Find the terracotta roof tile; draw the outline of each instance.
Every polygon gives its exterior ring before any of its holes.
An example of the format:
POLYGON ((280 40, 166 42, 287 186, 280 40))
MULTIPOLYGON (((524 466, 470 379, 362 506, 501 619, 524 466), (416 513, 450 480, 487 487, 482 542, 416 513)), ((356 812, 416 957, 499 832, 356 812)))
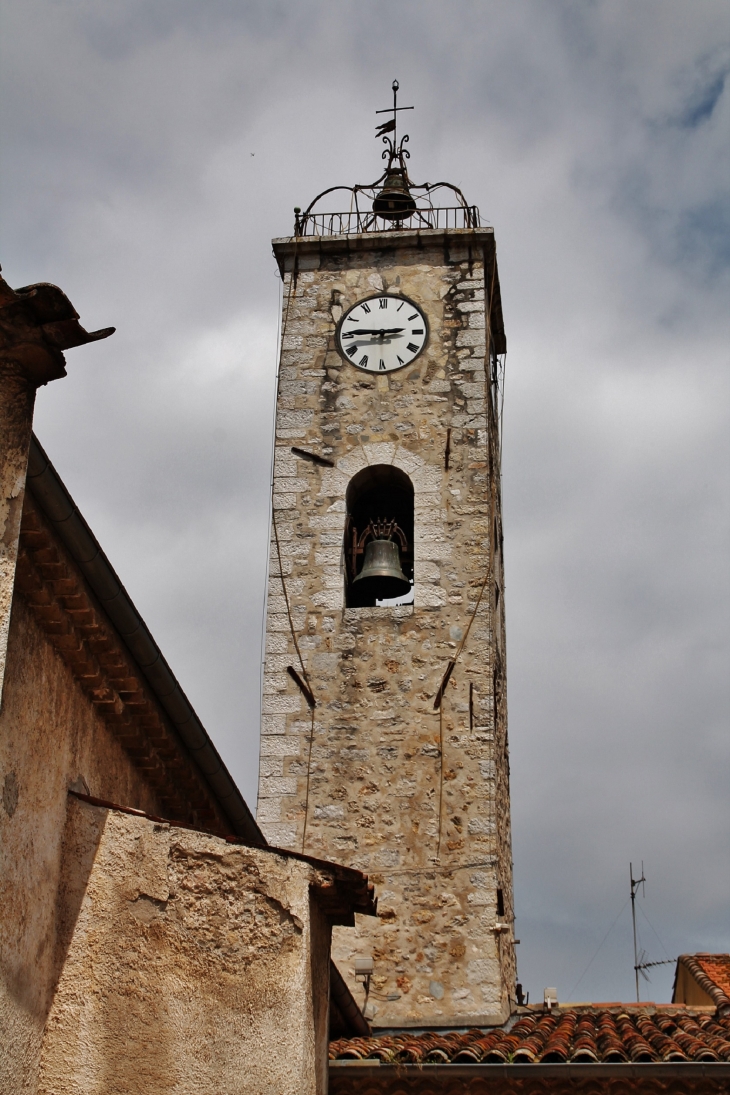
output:
POLYGON ((697 953, 692 955, 686 954, 678 956, 678 966, 683 965, 689 972, 698 984, 708 995, 718 1009, 730 1011, 730 954, 697 953))
POLYGON ((435 1031, 412 1033, 406 1031, 363 1038, 338 1039, 330 1044, 330 1060, 378 1060, 385 1064, 451 1063, 457 1064, 508 1063, 613 1063, 730 1062, 730 1018, 671 1007, 650 1010, 622 1005, 610 1010, 597 1006, 523 1015, 500 1028, 443 1033, 435 1031))

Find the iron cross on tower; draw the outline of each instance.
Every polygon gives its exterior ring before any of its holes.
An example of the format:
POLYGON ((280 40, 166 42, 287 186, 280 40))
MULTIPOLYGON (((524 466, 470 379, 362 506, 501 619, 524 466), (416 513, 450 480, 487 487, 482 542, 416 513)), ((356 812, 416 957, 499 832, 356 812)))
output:
POLYGON ((397 112, 404 110, 412 110, 414 106, 402 107, 397 107, 397 96, 399 88, 398 80, 394 80, 392 85, 393 95, 393 107, 376 111, 376 114, 388 113, 392 111, 393 117, 387 121, 377 126, 376 137, 382 137, 383 141, 387 146, 387 150, 383 152, 383 158, 389 158, 389 164, 396 158, 408 158, 409 154, 402 146, 409 141, 408 135, 404 135, 399 146, 397 140, 397 112), (389 132, 393 134, 392 139, 385 135, 389 132))

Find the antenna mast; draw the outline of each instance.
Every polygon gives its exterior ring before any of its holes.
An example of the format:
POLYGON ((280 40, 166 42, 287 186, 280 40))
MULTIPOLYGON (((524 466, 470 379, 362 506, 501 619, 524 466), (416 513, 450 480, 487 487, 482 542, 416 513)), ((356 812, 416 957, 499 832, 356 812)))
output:
MULTIPOLYGON (((638 889, 640 885, 644 887, 645 881, 643 864, 642 860, 641 871, 641 876, 638 880, 633 878, 633 866, 630 862, 630 889, 632 916, 634 955, 634 964, 636 988, 636 997, 637 1003, 640 1002, 639 977, 640 966, 637 945, 636 916, 635 900, 638 889)), ((641 892, 645 893, 644 888, 641 892)))

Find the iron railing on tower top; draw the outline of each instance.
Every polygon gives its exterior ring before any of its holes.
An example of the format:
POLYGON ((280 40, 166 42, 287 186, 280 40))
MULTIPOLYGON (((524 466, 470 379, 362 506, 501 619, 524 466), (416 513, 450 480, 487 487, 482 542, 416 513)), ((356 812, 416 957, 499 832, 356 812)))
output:
POLYGON ((386 219, 376 215, 372 211, 356 210, 347 212, 295 214, 295 235, 301 237, 428 229, 457 230, 483 227, 478 208, 474 206, 419 208, 409 216, 398 220, 386 219))
POLYGON ((366 186, 334 187, 324 191, 313 200, 304 212, 295 208, 294 235, 298 237, 339 235, 433 229, 447 230, 474 229, 489 227, 482 220, 477 206, 467 204, 461 191, 448 183, 414 185, 408 182, 409 194, 414 200, 415 208, 406 212, 401 217, 391 214, 385 217, 372 209, 385 175, 372 184, 366 186), (349 210, 340 212, 322 212, 316 208, 323 198, 335 191, 346 191, 349 195, 349 210), (447 205, 434 204, 433 198, 436 192, 446 188, 457 202, 447 205))

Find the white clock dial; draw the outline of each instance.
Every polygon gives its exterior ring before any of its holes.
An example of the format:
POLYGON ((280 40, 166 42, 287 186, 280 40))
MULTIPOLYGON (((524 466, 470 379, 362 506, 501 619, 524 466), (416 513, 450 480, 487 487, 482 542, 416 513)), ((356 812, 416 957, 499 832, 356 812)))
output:
POLYGON ((338 350, 345 359, 358 368, 371 373, 389 373, 410 364, 422 352, 428 337, 428 325, 425 315, 416 304, 400 296, 383 294, 370 297, 355 304, 341 317, 336 336, 338 350))

